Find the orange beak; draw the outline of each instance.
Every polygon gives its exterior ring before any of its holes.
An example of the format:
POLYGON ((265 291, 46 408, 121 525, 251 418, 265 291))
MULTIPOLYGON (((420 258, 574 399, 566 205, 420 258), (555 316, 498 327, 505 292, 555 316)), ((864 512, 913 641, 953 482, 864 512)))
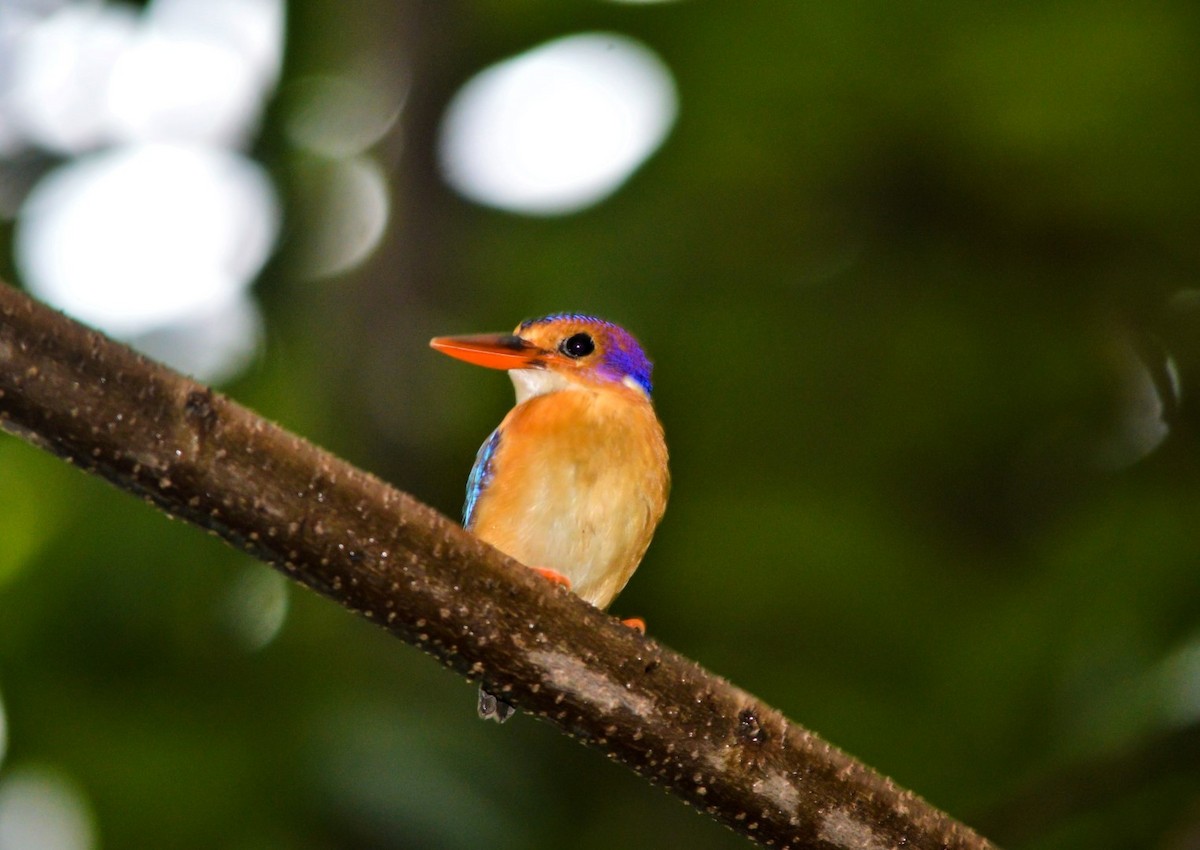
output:
POLYGON ((480 335, 438 337, 430 340, 430 346, 436 350, 455 358, 474 364, 490 368, 506 370, 528 368, 539 365, 544 352, 536 346, 517 336, 509 334, 486 334, 480 335))

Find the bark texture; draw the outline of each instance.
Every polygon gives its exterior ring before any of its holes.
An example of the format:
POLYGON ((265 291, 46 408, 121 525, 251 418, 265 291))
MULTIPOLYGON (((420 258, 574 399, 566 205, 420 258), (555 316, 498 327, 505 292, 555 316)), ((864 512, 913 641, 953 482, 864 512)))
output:
POLYGON ((230 401, 0 284, 0 423, 5 429, 224 539, 382 627, 515 704, 603 752, 754 841, 778 848, 985 848, 993 846, 961 824, 794 723, 750 694, 537 577, 424 504, 230 401))

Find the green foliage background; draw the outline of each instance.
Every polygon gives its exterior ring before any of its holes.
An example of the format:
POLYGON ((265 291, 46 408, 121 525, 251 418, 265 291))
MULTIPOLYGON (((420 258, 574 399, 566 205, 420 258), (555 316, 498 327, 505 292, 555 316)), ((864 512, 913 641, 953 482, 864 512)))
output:
MULTIPOLYGON (((303 188, 304 161, 278 130, 289 108, 287 81, 266 125, 262 154, 288 190, 290 223, 281 255, 258 287, 268 323, 265 354, 229 394, 455 516, 475 448, 512 402, 506 379, 438 357, 425 346, 433 334, 508 329, 522 318, 562 309, 595 312, 632 328, 656 359, 656 400, 672 446, 673 500, 646 562, 613 610, 647 617, 652 635, 731 679, 1009 848, 1195 848, 1200 828, 1200 470, 1195 399, 1200 352, 1200 8, 1191 3, 818 4, 779 0, 624 5, 547 0, 338 4, 309 0, 291 4, 288 80, 369 59, 411 85, 399 133, 379 151, 395 182, 395 219, 383 247, 365 267, 336 281, 310 282, 288 259, 314 209, 303 188), (471 206, 439 182, 433 152, 438 115, 458 85, 486 64, 561 34, 596 29, 628 33, 658 51, 677 77, 681 117, 666 145, 610 200, 575 216, 533 219, 471 206), (1136 461, 1139 436, 1156 415, 1140 365, 1171 356, 1182 388, 1165 442, 1136 461)), ((313 595, 295 589, 280 637, 255 651, 228 624, 267 569, 9 437, 0 438, 0 682, 10 737, 3 772, 47 764, 83 789, 104 848, 730 848, 744 842, 541 724, 521 718, 500 729, 474 719, 474 690, 411 649, 313 595)))

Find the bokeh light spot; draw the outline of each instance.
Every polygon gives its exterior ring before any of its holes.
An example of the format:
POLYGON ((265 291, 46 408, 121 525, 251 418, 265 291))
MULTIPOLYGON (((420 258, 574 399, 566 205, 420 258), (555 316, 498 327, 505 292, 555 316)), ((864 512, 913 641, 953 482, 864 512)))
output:
POLYGON ((291 87, 289 94, 295 104, 286 118, 287 134, 294 144, 310 152, 334 158, 350 157, 363 153, 381 139, 396 123, 403 105, 403 95, 387 91, 383 86, 349 76, 321 75, 304 78, 291 87))
POLYGON ((0 785, 0 850, 89 850, 96 846, 95 830, 89 806, 80 789, 71 781, 56 771, 40 767, 25 767, 8 775, 0 785))
POLYGON ((296 169, 295 176, 305 202, 299 229, 306 235, 304 241, 296 245, 293 255, 302 276, 317 279, 346 272, 357 266, 373 252, 384 235, 390 215, 390 202, 387 178, 377 163, 367 156, 339 160, 312 160, 296 169))
POLYGON ((1152 361, 1124 334, 1115 337, 1110 341, 1108 355, 1113 372, 1114 409, 1112 419, 1096 447, 1095 462, 1100 469, 1115 470, 1125 468, 1145 458, 1157 449, 1168 437, 1171 429, 1167 413, 1178 405, 1180 389, 1177 367, 1172 357, 1163 353, 1153 361, 1158 364, 1152 369, 1152 361))
POLYGON ((1158 701, 1163 722, 1175 726, 1190 726, 1200 720, 1200 635, 1193 635, 1190 639, 1163 660, 1151 678, 1158 701))
POLYGON ((127 341, 140 352, 202 382, 219 384, 241 373, 254 359, 262 348, 265 337, 264 321, 257 302, 247 294, 240 294, 208 311, 194 313, 183 320, 132 337, 127 341))
POLYGON ((488 68, 466 83, 450 103, 441 128, 440 155, 445 178, 465 197, 503 209, 533 214, 565 214, 591 206, 614 192, 663 142, 678 113, 676 88, 670 70, 650 49, 628 37, 606 33, 586 33, 558 39, 488 68))
POLYGON ((269 180, 259 167, 238 155, 220 150, 167 146, 144 146, 119 149, 75 161, 51 174, 32 191, 19 217, 15 253, 23 278, 38 297, 111 334, 126 338, 218 308, 245 290, 268 256, 277 230, 276 200, 269 180))
POLYGON ((11 38, 12 68, 8 94, 8 112, 19 133, 36 144, 62 153, 76 153, 98 146, 109 138, 110 119, 107 90, 113 68, 135 39, 139 21, 135 10, 128 6, 71 4, 31 25, 22 38, 11 38))
POLYGON ((285 623, 290 601, 288 582, 281 574, 257 564, 242 570, 232 585, 223 605, 222 619, 235 639, 246 649, 252 651, 263 648, 276 638, 285 623))
POLYGON ((283 0, 152 0, 143 12, 123 3, 65 3, 61 7, 10 11, 0 3, 0 152, 19 150, 25 143, 73 155, 116 142, 172 141, 241 146, 257 126, 266 95, 277 82, 283 53, 283 0))
POLYGON ((285 0, 152 0, 146 11, 149 23, 163 32, 181 34, 226 46, 241 56, 264 91, 274 88, 280 76, 285 38, 285 0))
POLYGON ((194 142, 221 145, 235 145, 241 143, 260 107, 258 84, 251 69, 236 52, 224 45, 186 36, 171 36, 152 30, 144 35, 122 55, 114 68, 108 94, 114 137, 121 140, 194 142))

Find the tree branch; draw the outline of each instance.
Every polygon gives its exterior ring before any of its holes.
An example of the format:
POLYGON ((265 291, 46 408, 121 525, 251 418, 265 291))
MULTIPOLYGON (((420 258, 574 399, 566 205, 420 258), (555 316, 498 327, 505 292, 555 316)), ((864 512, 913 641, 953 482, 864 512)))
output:
POLYGON ((782 716, 758 699, 535 576, 432 509, 205 388, 0 284, 0 426, 277 566, 287 575, 363 616, 565 732, 602 751, 737 831, 764 845, 783 848, 989 848, 987 840, 782 716))

